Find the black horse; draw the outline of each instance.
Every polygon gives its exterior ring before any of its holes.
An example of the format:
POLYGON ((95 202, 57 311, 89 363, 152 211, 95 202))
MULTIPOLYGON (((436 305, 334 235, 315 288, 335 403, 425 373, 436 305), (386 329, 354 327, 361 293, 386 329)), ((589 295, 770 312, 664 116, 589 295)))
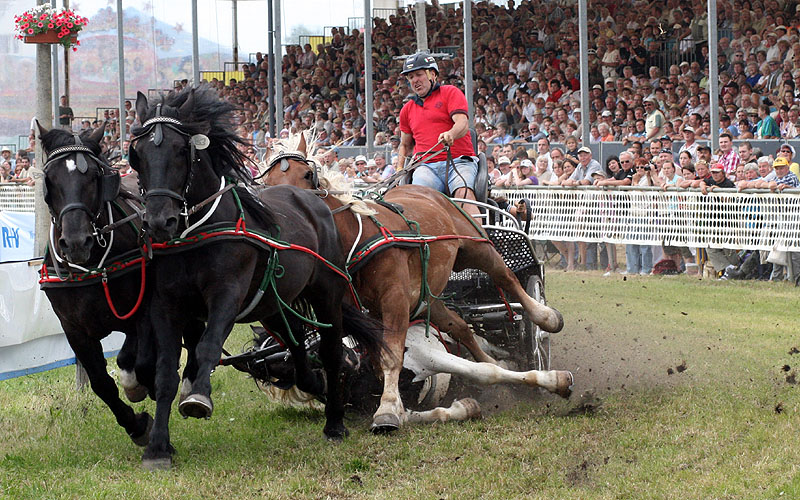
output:
MULTIPOLYGON (((100 341, 114 331, 125 332, 126 338, 117 359, 126 396, 134 403, 153 393, 155 353, 150 344, 138 342, 138 332, 149 327, 145 311, 148 305, 145 283, 150 272, 145 270, 140 249, 141 222, 137 214, 142 205, 133 192, 120 187, 120 174, 108 166, 102 157, 99 142, 103 136, 103 126, 79 137, 59 129, 47 130, 39 126, 43 148, 49 159, 44 168, 44 193, 52 218, 49 247, 42 272, 42 286, 61 324, 67 339, 77 358, 86 370, 92 389, 109 407, 119 423, 137 445, 146 446, 153 420, 146 412, 136 414, 132 408, 121 400, 115 382, 108 373, 100 341), (123 270, 117 264, 127 260, 129 265, 123 270), (102 271, 110 268, 120 268, 108 274, 102 271)), ((193 320, 187 327, 196 337, 202 329, 202 323, 193 320)), ((196 367, 192 355, 184 375, 193 378, 196 367)))
POLYGON ((177 341, 172 332, 180 331, 187 318, 204 317, 208 324, 196 348, 199 367, 190 395, 182 400, 178 408, 184 416, 210 417, 212 410, 210 374, 221 358, 223 344, 235 322, 262 321, 268 328, 281 335, 293 354, 298 387, 310 393, 327 393, 325 436, 337 440, 346 435, 340 375, 343 326, 368 350, 381 350, 380 327, 355 307, 342 305, 348 284, 337 269, 343 269, 345 260, 331 212, 320 199, 306 190, 285 186, 254 192, 248 185, 253 183, 239 147, 244 143, 235 133, 231 120, 234 105, 221 100, 213 89, 202 87, 162 96, 151 106, 144 95, 139 92, 135 108, 144 125, 133 130, 130 164, 139 174, 140 185, 145 195, 144 227, 153 236, 157 279, 151 308, 158 350, 155 424, 144 457, 145 466, 169 467, 173 450, 169 442, 168 422, 171 402, 177 388, 177 341), (321 328, 320 358, 324 366, 324 378, 318 377, 309 367, 302 342, 293 342, 287 317, 294 314, 291 304, 303 301, 312 307, 321 328), (266 236, 260 239, 252 237, 257 233, 266 236), (246 185, 230 187, 237 181, 246 185))

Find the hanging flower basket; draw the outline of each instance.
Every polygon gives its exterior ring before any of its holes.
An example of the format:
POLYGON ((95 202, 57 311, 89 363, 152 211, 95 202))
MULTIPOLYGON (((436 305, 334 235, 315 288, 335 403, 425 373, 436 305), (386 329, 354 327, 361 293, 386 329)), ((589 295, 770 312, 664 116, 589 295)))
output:
POLYGON ((58 36, 59 32, 53 30, 34 35, 24 36, 23 42, 29 44, 62 44, 66 38, 70 44, 77 45, 77 35, 72 34, 59 38, 58 36))
POLYGON ((26 43, 46 43, 59 44, 67 48, 72 47, 75 51, 81 42, 77 39, 78 34, 88 23, 88 19, 77 15, 74 11, 66 9, 59 11, 54 10, 51 6, 42 4, 35 7, 14 18, 16 38, 26 43))

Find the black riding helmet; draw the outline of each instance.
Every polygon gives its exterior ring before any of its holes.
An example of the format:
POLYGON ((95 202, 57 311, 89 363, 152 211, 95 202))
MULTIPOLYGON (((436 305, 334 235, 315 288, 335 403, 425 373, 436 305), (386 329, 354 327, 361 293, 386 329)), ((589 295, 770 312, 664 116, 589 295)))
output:
POLYGON ((420 69, 430 69, 435 71, 438 76, 439 69, 434 57, 427 52, 418 52, 409 56, 405 59, 401 73, 402 76, 420 69))

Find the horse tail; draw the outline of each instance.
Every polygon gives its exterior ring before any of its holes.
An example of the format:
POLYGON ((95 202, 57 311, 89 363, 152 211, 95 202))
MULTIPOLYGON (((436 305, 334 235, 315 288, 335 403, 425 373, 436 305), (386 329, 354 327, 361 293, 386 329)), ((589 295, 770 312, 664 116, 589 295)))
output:
POLYGON ((370 358, 376 360, 380 360, 382 355, 390 352, 383 338, 384 326, 381 322, 365 314, 357 307, 351 304, 342 303, 343 323, 343 327, 345 334, 351 336, 363 347, 370 358))

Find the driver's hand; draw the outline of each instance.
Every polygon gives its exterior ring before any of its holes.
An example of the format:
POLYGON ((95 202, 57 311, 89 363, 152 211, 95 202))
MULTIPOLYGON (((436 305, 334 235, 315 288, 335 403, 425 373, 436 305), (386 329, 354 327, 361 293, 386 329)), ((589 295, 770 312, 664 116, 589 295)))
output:
POLYGON ((438 139, 440 142, 447 146, 451 146, 455 139, 454 140, 452 133, 448 131, 441 133, 438 139))

